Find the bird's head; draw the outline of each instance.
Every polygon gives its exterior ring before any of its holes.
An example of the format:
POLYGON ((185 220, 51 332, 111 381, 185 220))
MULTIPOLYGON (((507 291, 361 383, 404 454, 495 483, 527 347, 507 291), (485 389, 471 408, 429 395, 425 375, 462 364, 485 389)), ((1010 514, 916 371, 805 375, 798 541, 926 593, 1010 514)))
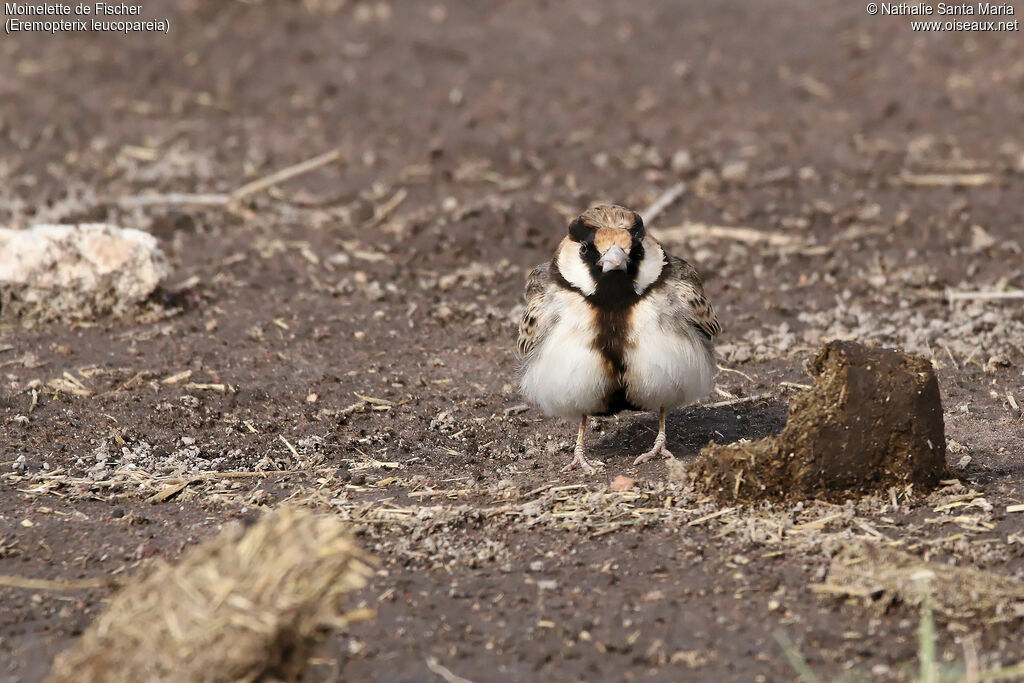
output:
POLYGON ((592 295, 599 289, 608 290, 616 288, 634 289, 646 255, 645 245, 650 246, 641 216, 635 212, 617 205, 601 205, 588 209, 569 224, 568 235, 560 246, 557 261, 561 274, 568 282, 588 296, 592 295))

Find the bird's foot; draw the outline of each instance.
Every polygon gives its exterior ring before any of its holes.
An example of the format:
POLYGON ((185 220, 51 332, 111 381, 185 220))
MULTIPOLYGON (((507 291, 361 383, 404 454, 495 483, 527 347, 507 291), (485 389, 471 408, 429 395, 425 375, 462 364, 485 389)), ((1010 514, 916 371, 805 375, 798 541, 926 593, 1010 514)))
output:
POLYGON ((582 450, 577 450, 572 461, 560 470, 563 473, 567 472, 578 466, 588 474, 594 474, 598 468, 604 468, 604 463, 600 461, 588 459, 582 450))
POLYGON ((636 466, 654 459, 660 455, 662 455, 667 460, 675 459, 673 455, 665 446, 664 441, 658 440, 651 450, 642 454, 635 459, 633 465, 636 466))

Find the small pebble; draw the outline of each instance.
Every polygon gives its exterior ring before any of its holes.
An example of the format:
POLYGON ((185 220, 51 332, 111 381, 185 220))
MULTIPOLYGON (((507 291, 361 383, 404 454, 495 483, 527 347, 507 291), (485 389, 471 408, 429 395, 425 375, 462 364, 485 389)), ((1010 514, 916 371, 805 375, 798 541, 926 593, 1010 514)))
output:
POLYGON ((725 164, 721 170, 721 175, 722 179, 728 182, 741 182, 746 179, 749 169, 748 163, 744 161, 733 161, 725 164))
POLYGON ((691 153, 687 150, 681 148, 672 155, 670 164, 672 171, 678 174, 682 174, 692 172, 695 168, 691 153))
POLYGON ((631 490, 635 485, 635 479, 621 475, 619 475, 610 483, 610 490, 614 492, 621 492, 631 490))

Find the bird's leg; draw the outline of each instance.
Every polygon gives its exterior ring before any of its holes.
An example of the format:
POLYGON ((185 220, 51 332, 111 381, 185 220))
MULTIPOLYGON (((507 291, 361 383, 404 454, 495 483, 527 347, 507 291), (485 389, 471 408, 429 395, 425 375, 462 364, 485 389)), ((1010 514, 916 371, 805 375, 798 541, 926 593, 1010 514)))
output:
POLYGON ((561 469, 563 473, 572 469, 577 465, 588 474, 592 474, 596 472, 596 468, 604 466, 602 462, 594 460, 589 460, 586 456, 584 444, 584 439, 587 417, 582 416, 578 436, 574 452, 574 458, 570 463, 561 469))
POLYGON ((663 455, 667 459, 671 459, 675 456, 665 447, 666 441, 666 409, 662 407, 659 413, 659 430, 653 448, 649 451, 637 457, 633 464, 636 465, 647 462, 655 458, 659 455, 663 455))

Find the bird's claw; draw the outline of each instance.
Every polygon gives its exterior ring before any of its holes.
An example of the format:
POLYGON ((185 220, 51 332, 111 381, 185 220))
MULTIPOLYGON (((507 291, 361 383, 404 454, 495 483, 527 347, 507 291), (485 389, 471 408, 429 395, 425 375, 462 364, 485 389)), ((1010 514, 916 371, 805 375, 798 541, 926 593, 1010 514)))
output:
POLYGON ((599 468, 604 468, 604 463, 596 460, 588 460, 583 452, 577 452, 572 461, 560 470, 561 474, 567 472, 578 466, 587 474, 593 475, 599 468))
POLYGON ((642 464, 654 459, 659 455, 663 455, 666 460, 674 459, 674 455, 663 445, 657 445, 649 451, 638 456, 633 463, 634 466, 642 464))

